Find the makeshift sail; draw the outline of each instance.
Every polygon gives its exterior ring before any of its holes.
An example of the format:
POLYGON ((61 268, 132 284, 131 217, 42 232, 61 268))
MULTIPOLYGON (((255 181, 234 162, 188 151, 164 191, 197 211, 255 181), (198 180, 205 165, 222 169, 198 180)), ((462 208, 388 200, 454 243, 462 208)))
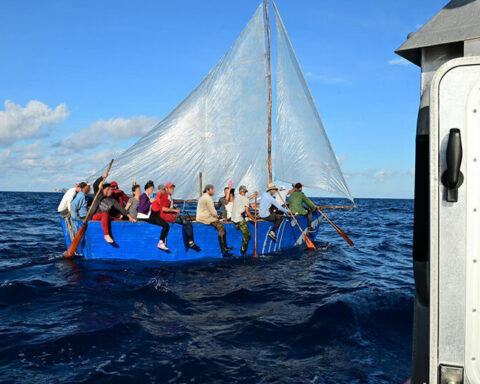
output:
POLYGON ((274 2, 277 30, 277 53, 278 57, 277 68, 277 97, 274 160, 274 179, 292 183, 301 180, 306 187, 324 190, 349 199, 353 200, 345 181, 337 160, 326 133, 313 98, 307 84, 281 17, 274 2))
POLYGON ((194 91, 184 100, 163 120, 135 144, 117 158, 108 180, 116 180, 124 190, 135 181, 141 185, 150 179, 164 182, 171 181, 176 184, 175 197, 182 199, 198 198, 199 173, 202 173, 204 184, 209 183, 214 184, 219 189, 227 184, 230 179, 234 180, 236 185, 246 184, 251 191, 264 189, 268 181, 267 152, 265 148, 267 141, 267 96, 265 72, 265 29, 262 4, 256 12, 235 43, 221 60, 194 91))

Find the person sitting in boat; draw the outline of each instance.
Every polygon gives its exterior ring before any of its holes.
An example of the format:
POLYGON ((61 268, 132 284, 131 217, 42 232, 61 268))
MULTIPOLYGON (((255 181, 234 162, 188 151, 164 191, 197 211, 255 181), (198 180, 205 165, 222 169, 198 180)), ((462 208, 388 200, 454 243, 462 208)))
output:
POLYGON ((228 197, 228 201, 225 206, 226 218, 226 220, 231 220, 233 207, 234 202, 235 198, 235 190, 236 189, 232 188, 230 189, 230 193, 228 197))
POLYGON ((80 190, 74 199, 71 204, 71 217, 74 219, 82 219, 82 220, 86 217, 87 213, 88 203, 88 198, 87 196, 90 191, 90 185, 82 181, 79 185, 80 190))
MULTIPOLYGON (((110 184, 112 188, 112 198, 113 198, 118 201, 119 204, 123 207, 125 207, 128 202, 129 198, 128 197, 124 192, 124 191, 120 190, 117 182, 113 180, 110 184)), ((118 211, 114 209, 113 211, 112 209, 111 216, 112 216, 116 218, 121 218, 122 214, 118 211)))
POLYGON ((160 217, 159 212, 152 211, 152 204, 156 200, 150 197, 153 193, 154 189, 154 181, 148 181, 145 186, 144 193, 140 197, 138 208, 137 219, 152 224, 157 225, 162 227, 159 242, 157 246, 160 249, 164 251, 169 252, 166 243, 166 239, 170 228, 168 223, 160 217))
POLYGON ((233 183, 230 179, 229 184, 229 186, 225 187, 224 190, 224 196, 221 197, 218 202, 215 203, 214 206, 217 211, 221 208, 221 218, 225 220, 227 219, 227 211, 226 206, 230 200, 230 194, 233 183))
POLYGON ((289 205, 290 209, 294 215, 303 215, 307 217, 308 227, 308 232, 313 232, 312 223, 313 212, 317 209, 316 205, 308 198, 302 190, 303 185, 299 182, 294 185, 295 189, 290 196, 289 205))
POLYGON ((57 210, 61 216, 65 218, 70 216, 71 208, 71 204, 74 199, 75 198, 77 193, 81 190, 80 185, 80 184, 85 183, 86 185, 86 182, 81 182, 83 183, 77 184, 76 183, 76 187, 74 187, 70 188, 64 195, 57 209, 57 210))
POLYGON ((292 184, 292 189, 290 190, 286 190, 288 189, 284 186, 280 186, 279 190, 276 195, 276 200, 280 205, 285 207, 286 205, 287 200, 287 196, 291 194, 295 189, 292 184))
MULTIPOLYGON (((110 213, 114 207, 118 211, 123 215, 127 217, 132 222, 136 222, 136 220, 112 197, 112 189, 110 183, 104 183, 96 201, 94 206, 92 208, 93 215, 91 219, 93 221, 101 221, 101 223, 104 234, 105 241, 111 244, 115 243, 110 234, 110 222, 111 218, 110 213)), ((100 183, 106 178, 107 174, 105 174, 96 180, 93 185, 95 196, 100 188, 100 183)))
POLYGON ((112 181, 110 184, 112 188, 112 197, 116 199, 122 206, 126 205, 129 199, 127 195, 123 191, 119 189, 118 183, 116 181, 112 181))
POLYGON ((226 240, 226 232, 224 224, 218 219, 218 214, 215 208, 214 203, 212 197, 215 193, 215 187, 211 184, 207 184, 203 192, 204 192, 202 196, 198 202, 196 214, 196 221, 204 224, 213 226, 218 232, 218 236, 220 248, 223 255, 227 257, 228 253, 234 248, 228 248, 226 240))
POLYGON ((155 199, 152 203, 152 210, 155 212, 161 213, 161 209, 162 207, 160 203, 161 198, 164 193, 166 193, 164 184, 159 184, 157 193, 155 197, 155 199))
POLYGON ((273 222, 274 224, 268 235, 272 241, 276 242, 277 240, 275 233, 281 224, 283 219, 283 215, 276 213, 272 212, 272 208, 276 208, 280 212, 288 214, 288 210, 276 202, 274 196, 278 190, 274 183, 269 183, 268 186, 267 191, 263 193, 260 199, 259 217, 267 221, 273 222))
POLYGON ((248 192, 247 186, 241 185, 239 188, 239 196, 237 196, 233 202, 232 217, 232 222, 235 223, 236 228, 241 231, 242 235, 242 239, 241 254, 246 257, 246 254, 251 235, 250 231, 247 225, 246 218, 247 217, 254 222, 254 218, 250 211, 249 205, 250 205, 249 199, 246 195, 248 192))
POLYGON ((137 219, 138 210, 139 202, 140 204, 141 189, 139 185, 135 183, 132 187, 132 192, 133 196, 129 199, 125 207, 125 208, 130 214, 133 218, 137 219))
POLYGON ((160 213, 160 217, 164 220, 169 223, 174 223, 182 225, 183 229, 183 233, 185 234, 188 244, 189 248, 194 250, 199 253, 201 249, 196 245, 194 241, 193 226, 191 222, 184 217, 179 215, 181 211, 174 205, 172 199, 172 195, 175 189, 175 185, 171 182, 168 182, 164 187, 165 192, 160 194, 160 199, 157 194, 157 200, 153 204, 158 209, 160 213))

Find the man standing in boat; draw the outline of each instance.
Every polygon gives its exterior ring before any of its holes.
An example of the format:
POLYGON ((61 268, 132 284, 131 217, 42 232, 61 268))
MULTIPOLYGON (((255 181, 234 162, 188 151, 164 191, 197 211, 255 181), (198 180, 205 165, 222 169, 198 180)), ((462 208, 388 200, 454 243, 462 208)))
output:
POLYGON ((312 222, 313 212, 317 210, 316 205, 302 192, 303 185, 299 182, 294 185, 294 190, 290 196, 289 205, 290 209, 294 215, 303 215, 307 217, 308 225, 308 231, 313 233, 312 222))
POLYGON ((224 224, 218 219, 218 214, 214 207, 214 203, 212 197, 215 193, 215 187, 211 184, 207 184, 205 188, 202 196, 198 202, 196 216, 196 221, 204 224, 213 226, 218 232, 219 243, 222 253, 225 257, 233 248, 228 248, 226 240, 226 232, 224 224))
POLYGON ((251 213, 249 207, 249 198, 245 195, 248 191, 245 185, 241 185, 239 188, 239 196, 236 197, 233 203, 232 214, 231 219, 235 224, 236 228, 242 232, 242 239, 241 255, 246 256, 248 246, 251 236, 251 234, 247 224, 245 216, 247 216, 250 220, 254 221, 254 218, 251 213))
POLYGON ((272 241, 277 242, 276 231, 281 224, 284 216, 277 213, 271 212, 274 207, 279 211, 288 214, 288 210, 279 204, 274 197, 278 190, 274 183, 269 183, 268 186, 267 191, 262 194, 260 201, 259 213, 259 217, 267 221, 273 222, 274 224, 271 230, 268 235, 272 241))
MULTIPOLYGON (((114 209, 118 210, 122 215, 127 217, 132 222, 137 222, 118 202, 118 201, 112 198, 112 186, 108 183, 104 183, 96 201, 95 204, 92 208, 93 215, 91 221, 101 221, 101 223, 104 234, 105 241, 111 244, 115 242, 110 235, 110 212, 114 209)), ((107 174, 105 174, 97 179, 93 185, 95 195, 97 194, 100 184, 107 176, 107 174)))

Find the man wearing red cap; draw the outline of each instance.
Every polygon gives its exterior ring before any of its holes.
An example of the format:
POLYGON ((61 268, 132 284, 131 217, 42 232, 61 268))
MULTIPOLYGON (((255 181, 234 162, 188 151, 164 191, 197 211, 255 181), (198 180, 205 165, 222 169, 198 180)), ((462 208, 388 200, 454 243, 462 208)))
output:
POLYGON ((156 202, 156 208, 159 209, 160 217, 164 220, 169 223, 174 223, 182 225, 183 229, 183 233, 188 243, 188 248, 192 249, 198 252, 201 250, 194 242, 193 228, 192 223, 183 217, 179 215, 181 211, 174 205, 171 197, 175 190, 175 186, 172 182, 168 182, 165 186, 165 193, 162 193, 159 198, 156 202))
MULTIPOLYGON (((127 195, 121 190, 120 190, 117 181, 113 181, 109 184, 111 185, 112 193, 112 198, 116 200, 123 207, 125 207, 129 199, 127 195)), ((122 215, 118 210, 114 209, 113 208, 112 216, 118 218, 122 217, 122 215)))

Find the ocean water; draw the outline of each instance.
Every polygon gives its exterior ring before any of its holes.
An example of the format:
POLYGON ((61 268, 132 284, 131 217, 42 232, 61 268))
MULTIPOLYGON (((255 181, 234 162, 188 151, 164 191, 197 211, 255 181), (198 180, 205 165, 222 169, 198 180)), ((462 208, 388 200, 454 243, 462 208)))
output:
MULTIPOLYGON (((356 211, 326 211, 330 218, 348 233, 357 246, 351 249, 328 224, 323 224, 316 240, 325 247, 317 251, 302 249, 262 256, 257 260, 227 260, 174 264, 132 262, 65 260, 62 256, 65 250, 56 209, 62 194, 48 193, 1 193, 0 198, 0 383, 212 383, 401 383, 409 376, 410 368, 413 298, 411 251, 413 216, 413 200, 358 199, 356 211)), ((319 199, 322 204, 339 202, 319 199)))

